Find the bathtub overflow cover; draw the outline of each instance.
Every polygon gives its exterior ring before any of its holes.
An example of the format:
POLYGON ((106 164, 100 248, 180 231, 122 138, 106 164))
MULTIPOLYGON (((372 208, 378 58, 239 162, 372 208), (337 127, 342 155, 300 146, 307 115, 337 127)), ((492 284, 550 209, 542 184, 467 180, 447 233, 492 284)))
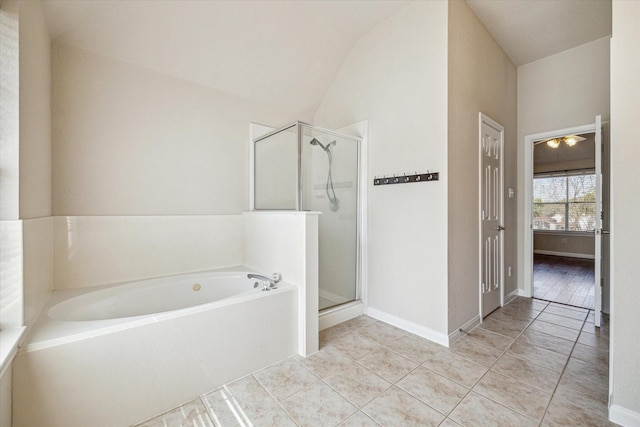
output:
POLYGON ((198 283, 197 283, 193 285, 192 289, 195 291, 199 291, 201 289, 201 285, 198 283))

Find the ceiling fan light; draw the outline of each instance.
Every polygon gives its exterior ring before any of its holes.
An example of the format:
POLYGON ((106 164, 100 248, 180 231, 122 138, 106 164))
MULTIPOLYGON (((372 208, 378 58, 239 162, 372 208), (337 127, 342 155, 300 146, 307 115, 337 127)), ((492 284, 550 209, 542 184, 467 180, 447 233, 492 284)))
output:
POLYGON ((570 136, 564 138, 565 143, 570 147, 571 147, 575 146, 577 142, 578 142, 576 137, 570 136))
POLYGON ((552 139, 547 141, 546 142, 547 146, 548 146, 551 148, 558 148, 560 144, 560 141, 557 139, 552 139))

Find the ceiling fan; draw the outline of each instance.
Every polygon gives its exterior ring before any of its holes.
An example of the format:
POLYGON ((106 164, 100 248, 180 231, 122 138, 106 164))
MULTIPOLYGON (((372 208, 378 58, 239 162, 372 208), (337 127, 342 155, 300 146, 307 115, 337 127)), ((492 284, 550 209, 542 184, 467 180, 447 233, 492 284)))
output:
POLYGON ((549 147, 554 149, 559 147, 563 141, 568 147, 573 147, 579 142, 586 140, 586 138, 580 136, 574 135, 568 135, 566 136, 537 141, 534 144, 534 146, 544 143, 549 147))

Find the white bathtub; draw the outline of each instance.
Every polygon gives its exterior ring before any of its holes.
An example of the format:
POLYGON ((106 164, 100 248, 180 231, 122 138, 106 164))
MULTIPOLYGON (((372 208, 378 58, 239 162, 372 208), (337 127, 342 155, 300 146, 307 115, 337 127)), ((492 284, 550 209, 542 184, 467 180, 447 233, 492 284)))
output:
POLYGON ((30 333, 26 345, 21 348, 14 362, 14 426, 125 426, 133 424, 192 399, 209 390, 295 354, 297 347, 297 287, 281 282, 276 289, 265 292, 253 288, 254 281, 247 280, 247 269, 201 272, 97 288, 55 291, 30 333))
POLYGON ((70 298, 56 304, 47 311, 50 319, 68 321, 87 321, 126 318, 174 311, 241 296, 260 295, 261 289, 253 286, 255 281, 247 278, 248 271, 223 271, 219 272, 202 272, 150 279, 96 290, 70 298))

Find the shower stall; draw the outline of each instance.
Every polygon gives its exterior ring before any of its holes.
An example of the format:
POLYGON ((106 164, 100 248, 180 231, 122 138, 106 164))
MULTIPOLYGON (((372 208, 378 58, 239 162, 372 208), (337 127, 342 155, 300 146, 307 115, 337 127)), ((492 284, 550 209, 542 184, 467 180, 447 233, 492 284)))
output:
POLYGON ((297 122, 253 140, 254 194, 254 210, 290 210, 323 212, 319 219, 319 307, 321 311, 360 299, 359 272, 360 234, 359 161, 361 140, 356 137, 339 133, 300 122, 297 122))

